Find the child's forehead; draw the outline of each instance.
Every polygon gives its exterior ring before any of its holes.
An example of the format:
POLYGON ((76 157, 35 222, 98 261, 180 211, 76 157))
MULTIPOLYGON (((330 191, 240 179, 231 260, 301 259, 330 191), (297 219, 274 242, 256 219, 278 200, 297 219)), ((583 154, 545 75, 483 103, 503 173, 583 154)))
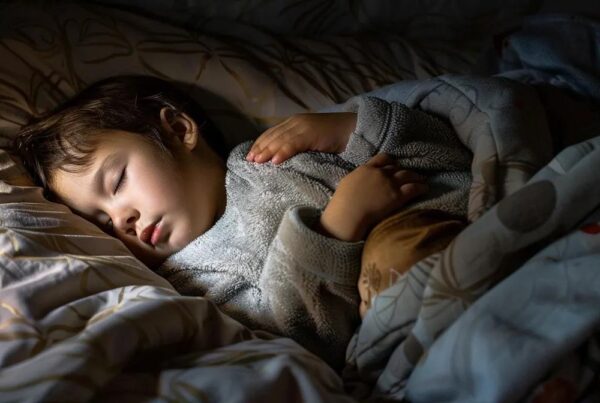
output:
POLYGON ((97 135, 94 151, 92 156, 94 160, 106 158, 108 155, 116 153, 123 154, 129 154, 134 153, 140 158, 150 159, 163 158, 167 157, 170 153, 168 152, 169 148, 167 144, 156 140, 147 135, 121 130, 104 130, 97 135))
POLYGON ((143 137, 132 133, 119 130, 103 130, 92 133, 93 139, 84 150, 74 146, 70 153, 71 158, 67 158, 64 164, 58 165, 54 171, 51 187, 55 191, 59 183, 70 183, 76 178, 86 178, 100 169, 105 169, 110 166, 109 162, 117 161, 119 158, 123 159, 129 152, 140 150, 140 144, 144 143, 143 137))
POLYGON ((146 146, 154 144, 153 140, 142 134, 123 130, 111 129, 104 129, 92 134, 95 136, 95 144, 97 149, 120 147, 127 147, 146 146))
POLYGON ((144 141, 143 136, 120 130, 97 130, 89 134, 89 139, 86 145, 67 143, 67 148, 71 150, 66 151, 66 162, 57 166, 61 171, 72 172, 83 172, 94 166, 98 162, 110 155, 119 152, 125 152, 138 149, 144 141))

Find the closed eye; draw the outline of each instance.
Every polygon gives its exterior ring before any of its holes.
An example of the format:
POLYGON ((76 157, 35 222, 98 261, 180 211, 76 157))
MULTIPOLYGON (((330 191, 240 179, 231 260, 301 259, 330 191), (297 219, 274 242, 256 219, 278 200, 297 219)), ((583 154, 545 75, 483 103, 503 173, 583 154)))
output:
POLYGON ((114 235, 114 231, 112 219, 109 219, 105 225, 105 227, 107 231, 110 235, 114 235))
POLYGON ((125 183, 126 183, 127 179, 126 167, 125 166, 122 170, 118 180, 116 184, 114 189, 113 194, 116 194, 125 183))

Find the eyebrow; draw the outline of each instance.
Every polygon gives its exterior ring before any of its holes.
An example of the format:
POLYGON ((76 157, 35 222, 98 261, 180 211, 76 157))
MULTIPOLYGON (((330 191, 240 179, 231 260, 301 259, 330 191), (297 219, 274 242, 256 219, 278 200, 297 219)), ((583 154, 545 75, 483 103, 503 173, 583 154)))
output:
POLYGON ((103 161, 98 169, 94 174, 93 183, 94 189, 98 194, 103 193, 104 189, 104 181, 105 173, 116 167, 122 160, 122 156, 119 152, 108 155, 103 161))

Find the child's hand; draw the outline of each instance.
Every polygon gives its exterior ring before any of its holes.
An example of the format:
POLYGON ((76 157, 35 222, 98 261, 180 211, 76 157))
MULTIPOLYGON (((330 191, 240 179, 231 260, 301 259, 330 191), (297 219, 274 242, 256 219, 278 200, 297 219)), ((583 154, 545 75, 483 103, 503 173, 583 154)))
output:
POLYGON ((298 153, 306 151, 315 151, 337 153, 343 152, 356 125, 356 113, 307 113, 294 115, 281 123, 267 130, 259 136, 250 149, 246 160, 261 163, 271 160, 274 164, 279 164, 298 153))
POLYGON ((427 187, 422 176, 410 171, 402 170, 392 158, 385 154, 378 154, 346 176, 340 182, 338 187, 321 216, 320 221, 315 229, 322 234, 345 241, 359 241, 364 239, 371 228, 412 199, 426 191, 427 187))

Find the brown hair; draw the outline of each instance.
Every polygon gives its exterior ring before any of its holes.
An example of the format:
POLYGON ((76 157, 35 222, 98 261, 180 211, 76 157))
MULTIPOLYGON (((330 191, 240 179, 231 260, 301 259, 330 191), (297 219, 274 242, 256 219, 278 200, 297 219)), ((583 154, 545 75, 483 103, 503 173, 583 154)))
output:
POLYGON ((77 95, 55 109, 41 116, 31 119, 29 123, 21 129, 13 143, 13 150, 22 160, 25 167, 37 184, 48 191, 53 172, 59 169, 74 172, 91 164, 93 153, 103 132, 114 130, 121 130, 136 133, 153 142, 162 150, 169 154, 169 143, 164 135, 160 119, 160 110, 164 107, 169 107, 178 112, 184 112, 196 121, 200 133, 211 148, 224 158, 226 152, 222 135, 192 99, 167 81, 149 76, 116 76, 99 81, 89 86, 77 95))

